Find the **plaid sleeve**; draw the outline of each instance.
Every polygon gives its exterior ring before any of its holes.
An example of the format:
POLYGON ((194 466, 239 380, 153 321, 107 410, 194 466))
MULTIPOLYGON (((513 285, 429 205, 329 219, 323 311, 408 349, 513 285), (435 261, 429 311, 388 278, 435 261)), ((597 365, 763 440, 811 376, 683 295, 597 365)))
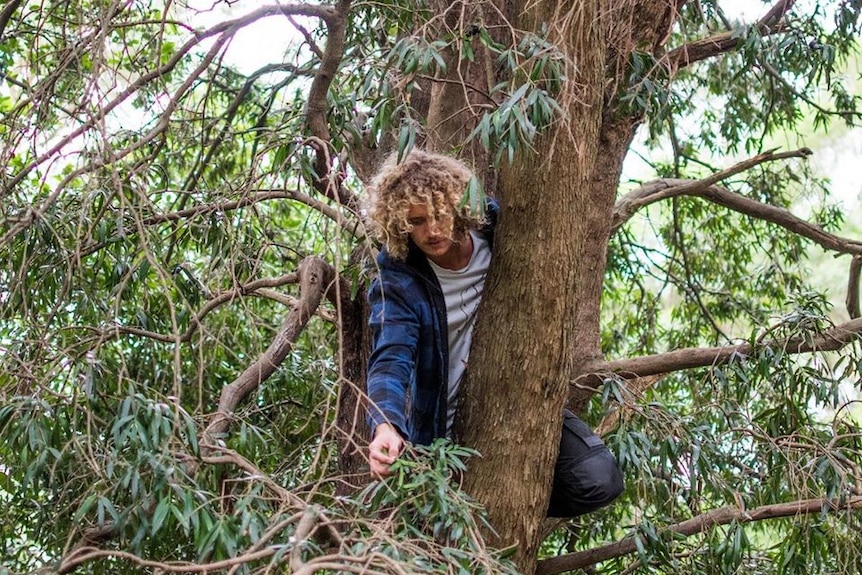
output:
POLYGON ((420 326, 417 310, 410 303, 411 283, 399 280, 382 273, 373 281, 368 293, 370 312, 369 322, 373 347, 369 360, 367 376, 367 389, 370 400, 369 423, 372 432, 379 424, 387 422, 395 426, 403 437, 407 438, 407 419, 406 408, 408 388, 414 369, 420 326))

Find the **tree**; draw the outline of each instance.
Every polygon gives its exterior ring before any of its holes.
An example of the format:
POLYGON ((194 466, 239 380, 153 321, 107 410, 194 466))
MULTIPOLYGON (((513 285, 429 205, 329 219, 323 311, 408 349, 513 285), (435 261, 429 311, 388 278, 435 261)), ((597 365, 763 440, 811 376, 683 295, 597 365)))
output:
MULTIPOLYGON (((841 211, 825 202, 827 187, 803 163, 810 150, 771 150, 770 139, 810 115, 819 129, 859 119, 858 98, 840 71, 855 49, 860 7, 853 1, 776 1, 751 25, 734 21, 716 1, 483 2, 256 4, 205 27, 197 24, 207 13, 181 3, 80 1, 6 4, 1 13, 3 207, 0 241, 0 385, 0 495, 7 512, 2 527, 4 561, 10 571, 169 571, 514 572, 502 549, 511 547, 518 571, 549 574, 596 565, 606 571, 841 573, 860 569, 860 504, 858 292, 862 242, 840 236, 841 211), (443 443, 407 456, 393 480, 363 487, 363 288, 372 269, 360 217, 363 184, 384 156, 419 145, 462 155, 503 206, 457 427, 459 440, 483 456, 443 443), (561 527, 544 519, 562 407, 567 404, 599 426, 626 473, 627 494, 613 507, 561 527), (229 64, 234 36, 266 17, 278 19, 296 40, 289 51, 247 74, 229 64), (823 287, 806 274, 805 250, 813 244, 850 259, 846 321, 832 314, 823 287), (646 138, 655 179, 623 183, 623 164, 639 132, 646 138), (473 499, 485 505, 492 530, 485 527, 473 499), (466 496, 449 480, 463 474, 466 496)), ((469 200, 481 204, 480 186, 470 186, 469 200)))

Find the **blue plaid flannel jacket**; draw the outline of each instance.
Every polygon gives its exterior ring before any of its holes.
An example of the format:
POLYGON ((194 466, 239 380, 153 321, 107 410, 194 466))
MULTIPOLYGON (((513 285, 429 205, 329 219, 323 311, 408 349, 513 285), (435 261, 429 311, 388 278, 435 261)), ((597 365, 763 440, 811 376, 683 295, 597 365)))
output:
MULTIPOLYGON (((388 422, 395 426, 401 435, 413 443, 425 445, 446 434, 448 358, 448 335, 445 303, 439 283, 425 255, 410 241, 408 255, 404 261, 395 260, 383 249, 377 257, 378 275, 372 282, 367 295, 370 309, 369 322, 373 345, 367 372, 367 389, 371 404, 368 415, 371 432, 381 423, 388 422)), ((498 210, 497 201, 489 200, 486 211, 488 223, 480 230, 492 245, 498 210)))

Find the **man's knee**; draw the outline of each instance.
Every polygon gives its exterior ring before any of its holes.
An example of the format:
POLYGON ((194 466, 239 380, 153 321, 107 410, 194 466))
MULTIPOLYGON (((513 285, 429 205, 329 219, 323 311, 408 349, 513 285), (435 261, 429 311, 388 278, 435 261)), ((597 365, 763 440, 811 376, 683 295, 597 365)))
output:
POLYGON ((579 489, 581 494, 579 498, 584 507, 588 507, 592 510, 608 505, 620 495, 624 488, 622 474, 614 457, 607 448, 603 447, 593 453, 588 457, 572 465, 568 475, 576 478, 574 488, 579 489))
POLYGON ((624 488, 622 474, 615 459, 599 437, 592 432, 587 425, 571 413, 566 411, 563 432, 560 448, 560 454, 556 463, 554 481, 548 515, 554 517, 572 517, 596 510, 609 504, 621 494, 624 488))
POLYGON ((559 461, 555 470, 554 481, 548 515, 554 517, 573 517, 596 510, 609 504, 621 494, 624 488, 622 474, 612 454, 605 448, 595 450, 588 456, 577 461, 571 460, 559 461))

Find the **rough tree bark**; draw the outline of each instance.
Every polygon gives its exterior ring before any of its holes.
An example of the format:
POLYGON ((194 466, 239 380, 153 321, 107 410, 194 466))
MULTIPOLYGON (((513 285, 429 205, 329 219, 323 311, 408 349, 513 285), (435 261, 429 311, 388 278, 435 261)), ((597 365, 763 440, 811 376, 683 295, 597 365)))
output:
POLYGON ((503 166, 497 194, 501 203, 501 214, 495 238, 494 257, 474 338, 468 381, 464 385, 456 429, 460 441, 479 450, 484 457, 472 460, 465 481, 466 489, 486 505, 501 546, 519 545, 514 559, 525 573, 534 572, 561 430, 561 410, 567 402, 579 411, 589 398, 589 391, 570 395, 569 383, 600 356, 600 301, 616 191, 625 155, 640 118, 619 113, 615 94, 630 47, 643 44, 658 49, 678 10, 678 0, 612 2, 607 0, 566 2, 532 0, 506 3, 504 12, 513 27, 538 33, 545 24, 567 58, 568 89, 558 96, 564 110, 561 123, 535 142, 534 150, 521 152, 511 164, 503 166))
POLYGON ((499 193, 501 214, 495 239, 493 267, 486 282, 483 309, 478 320, 471 359, 469 380, 464 384, 460 428, 463 441, 481 451, 483 458, 472 461, 465 488, 486 504, 493 525, 500 536, 499 545, 517 544, 516 561, 524 572, 532 573, 549 495, 568 381, 578 364, 599 355, 598 321, 600 290, 614 189, 596 190, 591 185, 601 123, 604 65, 601 2, 578 2, 566 7, 556 2, 514 2, 508 16, 515 27, 538 32, 543 23, 562 22, 556 30, 572 71, 577 70, 576 91, 563 102, 566 120, 535 143, 535 152, 520 154, 512 164, 502 167, 499 193))

